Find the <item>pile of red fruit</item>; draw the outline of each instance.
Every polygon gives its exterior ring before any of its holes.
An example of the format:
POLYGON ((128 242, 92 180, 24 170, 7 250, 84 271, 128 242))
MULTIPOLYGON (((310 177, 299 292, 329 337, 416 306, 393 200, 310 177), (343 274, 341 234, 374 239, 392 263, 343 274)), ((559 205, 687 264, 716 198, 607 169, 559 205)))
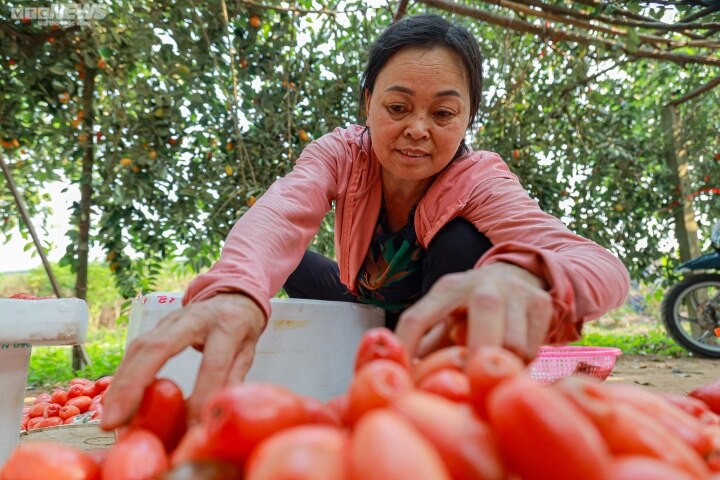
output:
POLYGON ((108 450, 88 453, 58 444, 26 443, 16 449, 0 474, 0 480, 35 478, 61 478, 69 480, 212 479, 279 480, 486 480, 516 479, 652 480, 720 479, 720 382, 706 385, 687 396, 657 395, 634 385, 606 384, 587 376, 573 375, 546 387, 531 379, 525 365, 507 350, 485 346, 470 353, 464 345, 441 349, 415 363, 410 362, 399 340, 387 329, 367 331, 359 346, 355 372, 347 393, 325 403, 298 395, 276 384, 248 383, 224 389, 206 404, 200 420, 188 428, 186 404, 178 387, 168 380, 157 380, 145 390, 143 401, 129 426, 120 432, 117 443, 108 450))
POLYGON ((24 407, 21 430, 29 430, 66 424, 77 423, 82 414, 89 420, 99 420, 102 414, 102 401, 105 392, 112 382, 113 376, 106 376, 94 381, 83 378, 76 378, 70 381, 68 389, 57 388, 50 393, 40 393, 35 399, 33 405, 24 407))

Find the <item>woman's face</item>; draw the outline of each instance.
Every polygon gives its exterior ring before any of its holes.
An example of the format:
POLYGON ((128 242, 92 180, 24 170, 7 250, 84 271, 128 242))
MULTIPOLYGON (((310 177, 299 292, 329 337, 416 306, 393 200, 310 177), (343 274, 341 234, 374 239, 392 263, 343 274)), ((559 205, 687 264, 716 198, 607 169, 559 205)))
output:
POLYGON ((404 49, 393 55, 377 76, 373 93, 366 92, 367 125, 370 129, 373 151, 381 164, 385 179, 396 183, 421 182, 433 177, 450 162, 458 149, 468 126, 470 111, 470 99, 467 75, 461 60, 450 50, 439 47, 429 49, 413 47, 404 49))

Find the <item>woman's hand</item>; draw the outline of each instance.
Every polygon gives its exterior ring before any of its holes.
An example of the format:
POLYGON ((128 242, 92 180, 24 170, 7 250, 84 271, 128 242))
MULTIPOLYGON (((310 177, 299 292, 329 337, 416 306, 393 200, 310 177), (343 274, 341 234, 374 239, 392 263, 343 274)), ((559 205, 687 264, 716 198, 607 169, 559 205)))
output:
POLYGON ((499 262, 464 272, 445 275, 436 282, 426 295, 403 313, 400 317, 396 333, 405 344, 410 354, 422 356, 441 342, 458 312, 466 312, 468 325, 467 347, 473 348, 482 345, 501 345, 528 361, 532 360, 545 340, 553 313, 551 296, 545 289, 544 281, 521 268, 511 264, 499 262))
POLYGON ((112 385, 105 397, 102 425, 106 429, 112 429, 127 423, 138 407, 145 388, 152 383, 158 370, 173 356, 191 345, 202 350, 204 354, 193 393, 190 399, 190 418, 197 418, 205 401, 225 385, 242 382, 253 361, 256 343, 265 326, 266 319, 262 311, 253 300, 241 294, 221 294, 207 300, 191 304, 162 318, 155 328, 133 341, 128 348, 116 374, 112 385))

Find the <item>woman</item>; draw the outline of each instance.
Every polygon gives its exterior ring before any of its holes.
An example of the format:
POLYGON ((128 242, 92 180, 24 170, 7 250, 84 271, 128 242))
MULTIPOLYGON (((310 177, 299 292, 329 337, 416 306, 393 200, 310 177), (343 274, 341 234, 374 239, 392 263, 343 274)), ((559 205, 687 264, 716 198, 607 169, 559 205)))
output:
POLYGON ((168 358, 193 343, 205 349, 191 405, 196 411, 205 399, 225 384, 242 381, 252 362, 255 345, 270 314, 269 300, 284 284, 290 296, 373 303, 386 308, 390 327, 400 316, 395 330, 413 355, 432 349, 433 339, 423 338, 430 330, 436 338, 459 312, 468 316, 468 345, 501 344, 529 360, 543 343, 564 342, 578 338, 583 321, 596 318, 623 302, 628 290, 628 274, 619 260, 599 246, 570 232, 559 220, 541 211, 496 153, 471 152, 463 141, 480 105, 482 78, 481 57, 476 40, 464 29, 432 14, 407 18, 390 26, 372 47, 361 87, 366 125, 337 129, 305 148, 292 172, 272 185, 262 198, 238 221, 228 237, 219 261, 190 285, 184 299, 184 308, 164 318, 155 329, 130 345, 107 399, 102 425, 108 429, 122 424, 136 408, 144 388, 168 358), (305 251, 334 201, 336 205, 336 262, 305 251))

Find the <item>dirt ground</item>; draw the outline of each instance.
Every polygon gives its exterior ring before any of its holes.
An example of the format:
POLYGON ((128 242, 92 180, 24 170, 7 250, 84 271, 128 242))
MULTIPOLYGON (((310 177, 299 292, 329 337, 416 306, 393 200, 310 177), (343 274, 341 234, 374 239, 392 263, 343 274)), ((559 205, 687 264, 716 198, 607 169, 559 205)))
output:
POLYGON ((643 386, 651 390, 669 393, 685 394, 698 386, 708 382, 720 379, 720 359, 688 358, 671 358, 660 356, 643 356, 621 355, 618 359, 612 373, 607 382, 625 383, 643 386))

